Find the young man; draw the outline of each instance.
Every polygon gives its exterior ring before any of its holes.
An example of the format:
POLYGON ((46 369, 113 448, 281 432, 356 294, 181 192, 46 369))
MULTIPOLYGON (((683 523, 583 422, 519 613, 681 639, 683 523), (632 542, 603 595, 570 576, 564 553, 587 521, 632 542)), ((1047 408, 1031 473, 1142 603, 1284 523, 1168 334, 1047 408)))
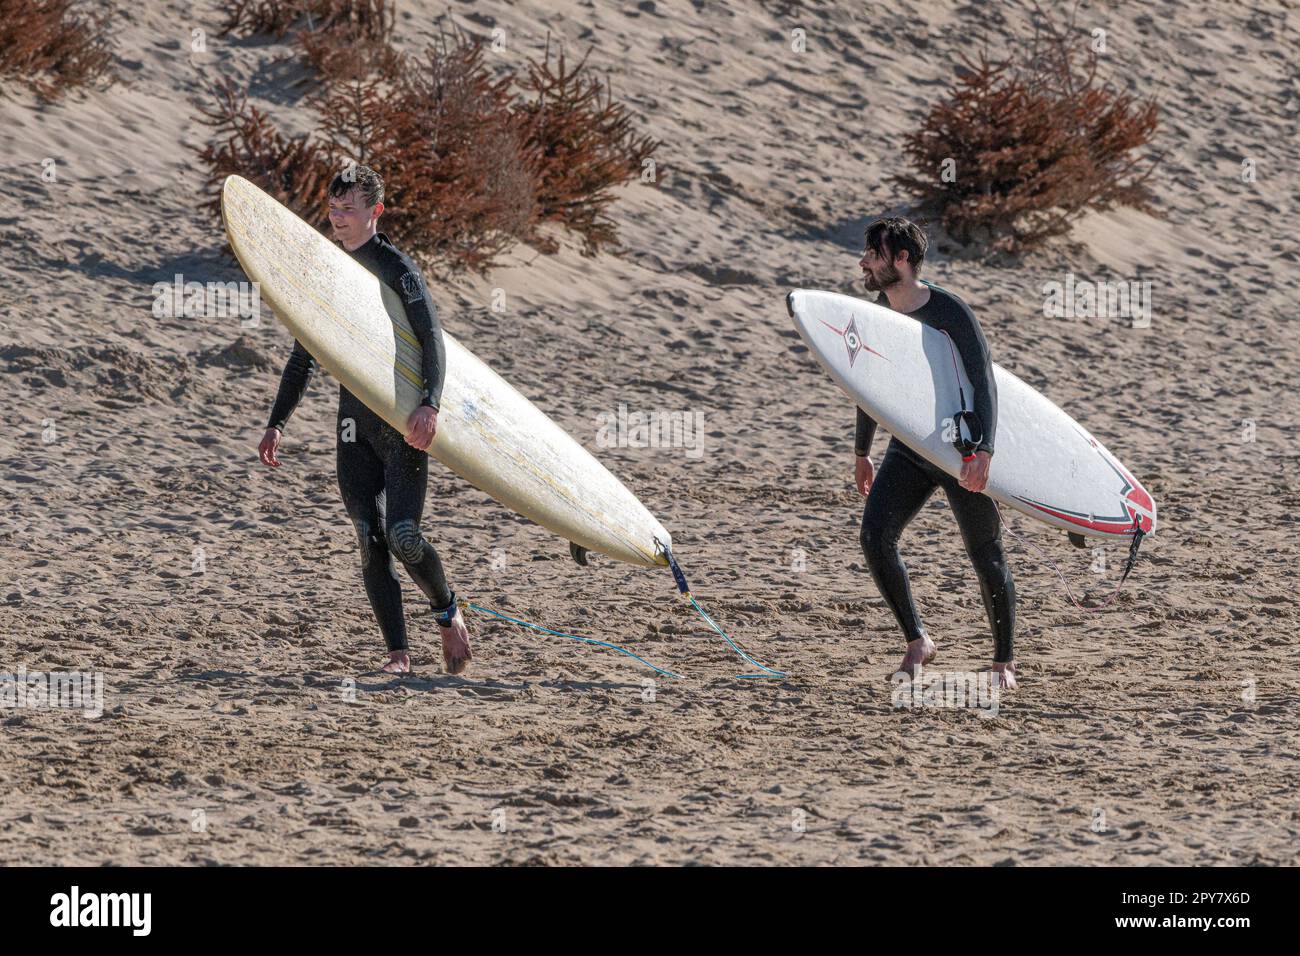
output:
MULTIPOLYGON (((428 456, 424 453, 435 437, 445 370, 445 349, 439 321, 418 267, 376 227, 383 210, 384 184, 377 172, 362 165, 351 179, 339 173, 329 187, 329 214, 334 236, 346 251, 401 297, 412 329, 422 345, 423 402, 409 417, 405 436, 396 431, 340 385, 338 410, 337 473, 343 503, 359 537, 364 587, 390 653, 383 672, 404 674, 411 668, 396 560, 400 561, 429 600, 441 633, 445 669, 453 675, 463 672, 471 659, 468 632, 435 550, 422 536, 420 524, 427 484, 428 456)), ((284 427, 306 390, 317 363, 297 341, 282 376, 269 424, 258 449, 262 462, 279 468, 277 453, 284 427)))
POLYGON ((860 408, 857 413, 855 481, 860 493, 867 497, 860 539, 873 578, 908 640, 907 651, 900 669, 914 677, 916 665, 931 663, 938 648, 925 630, 912 599, 907 572, 898 550, 899 535, 937 487, 943 487, 960 530, 966 551, 976 571, 995 644, 994 670, 1003 689, 1016 687, 1013 648, 1015 599, 1014 586, 1001 544, 1000 521, 994 502, 984 494, 993 455, 997 418, 997 396, 990 354, 984 335, 970 308, 959 297, 918 279, 928 244, 922 229, 904 218, 873 221, 867 228, 864 255, 860 261, 865 289, 881 293, 876 302, 948 334, 972 386, 974 410, 983 432, 974 457, 964 463, 958 480, 925 461, 896 438, 890 440, 878 476, 868 456, 877 424, 860 408))

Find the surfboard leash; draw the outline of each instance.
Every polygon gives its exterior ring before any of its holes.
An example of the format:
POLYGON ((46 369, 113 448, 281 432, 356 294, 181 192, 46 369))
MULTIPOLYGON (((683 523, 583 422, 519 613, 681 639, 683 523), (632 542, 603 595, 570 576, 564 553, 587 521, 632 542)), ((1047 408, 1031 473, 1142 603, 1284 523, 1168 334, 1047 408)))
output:
MULTIPOLYGON (((738 679, 781 679, 787 677, 786 673, 766 666, 755 659, 736 643, 699 604, 691 593, 684 573, 670 550, 657 541, 665 556, 679 591, 711 629, 722 637, 731 650, 748 663, 763 672, 734 675, 738 679)), ((659 674, 674 679, 684 679, 684 676, 654 665, 628 649, 609 642, 544 627, 494 610, 467 600, 460 600, 456 603, 463 609, 479 612, 509 623, 545 634, 561 637, 592 646, 609 649, 628 657, 659 674)))
POLYGON ((480 612, 516 625, 551 635, 567 638, 585 644, 607 648, 629 657, 659 674, 674 679, 682 679, 682 675, 677 674, 657 666, 625 648, 611 643, 551 629, 509 616, 466 600, 458 601, 460 607, 480 612))
POLYGON ((738 678, 747 679, 778 679, 788 677, 786 673, 768 667, 756 660, 735 643, 732 639, 697 602, 691 593, 685 575, 670 548, 665 547, 656 537, 656 543, 665 555, 679 591, 706 623, 719 635, 736 654, 748 663, 758 668, 764 673, 734 675, 738 678))
POLYGON ((1105 602, 1095 605, 1085 605, 1076 600, 1067 579, 1057 566, 1044 551, 1032 542, 1015 533, 1006 522, 998 503, 993 502, 1002 526, 1018 541, 1034 549, 1059 577, 1065 587, 1068 599, 1077 608, 1084 611, 1095 612, 1103 610, 1115 601, 1123 585, 1136 563, 1140 544, 1145 534, 1140 525, 1140 517, 1135 517, 1128 556, 1124 570, 1114 590, 1105 602))

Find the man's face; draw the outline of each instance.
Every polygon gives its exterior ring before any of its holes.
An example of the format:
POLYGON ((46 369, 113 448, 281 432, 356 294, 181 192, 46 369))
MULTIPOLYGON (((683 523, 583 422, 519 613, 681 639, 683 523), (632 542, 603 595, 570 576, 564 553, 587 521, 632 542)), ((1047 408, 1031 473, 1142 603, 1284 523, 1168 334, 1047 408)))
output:
POLYGON ((901 276, 897 268, 887 258, 868 246, 865 250, 859 264, 863 273, 863 283, 866 290, 870 292, 878 292, 900 281, 901 276))
POLYGON ((334 237, 350 248, 358 244, 366 238, 370 227, 384 208, 380 202, 371 207, 366 205, 358 189, 354 188, 342 195, 329 197, 329 215, 334 237))

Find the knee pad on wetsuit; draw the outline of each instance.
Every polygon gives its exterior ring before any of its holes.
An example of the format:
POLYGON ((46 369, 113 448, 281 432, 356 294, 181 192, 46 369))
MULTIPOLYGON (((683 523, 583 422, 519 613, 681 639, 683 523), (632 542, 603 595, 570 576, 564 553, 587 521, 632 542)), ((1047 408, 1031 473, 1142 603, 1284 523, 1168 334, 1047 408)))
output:
POLYGON ((417 564, 423 559, 425 541, 421 533, 417 522, 409 518, 392 523, 388 528, 388 547, 397 558, 407 564, 417 564))

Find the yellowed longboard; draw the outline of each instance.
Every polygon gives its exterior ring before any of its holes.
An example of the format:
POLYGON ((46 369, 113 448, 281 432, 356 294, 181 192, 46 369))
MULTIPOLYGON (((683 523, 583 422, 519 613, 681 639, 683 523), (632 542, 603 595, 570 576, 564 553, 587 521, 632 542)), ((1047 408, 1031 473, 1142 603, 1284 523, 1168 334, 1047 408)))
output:
MULTIPOLYGON (((672 547, 668 533, 631 492, 574 439, 444 330, 447 367, 436 439, 428 452, 457 474, 507 507, 579 546, 635 565, 667 565, 662 549, 672 547)), ((257 186, 238 176, 229 176, 222 187, 222 209, 229 241, 246 274, 294 337, 355 396, 400 432, 418 403, 422 383, 419 342, 411 331, 399 298, 341 249, 257 186)))

